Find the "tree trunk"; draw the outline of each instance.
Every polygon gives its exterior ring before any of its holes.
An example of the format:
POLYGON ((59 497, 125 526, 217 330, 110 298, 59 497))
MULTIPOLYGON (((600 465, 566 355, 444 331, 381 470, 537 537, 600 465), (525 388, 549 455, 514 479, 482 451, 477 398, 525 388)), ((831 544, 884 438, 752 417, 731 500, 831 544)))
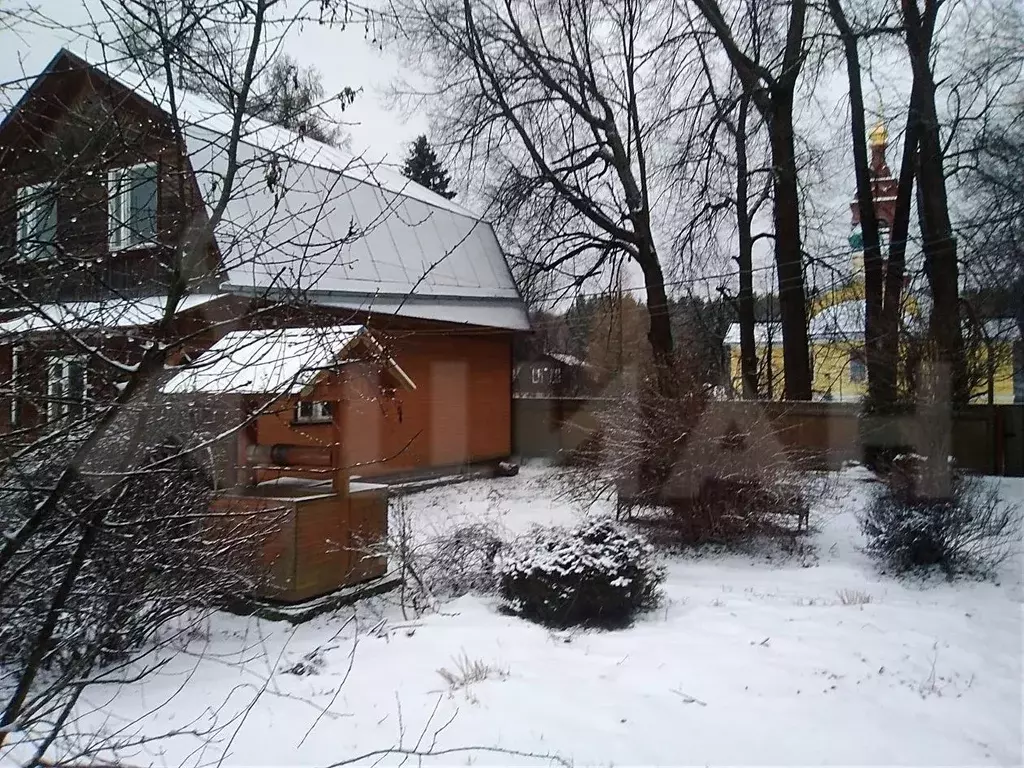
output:
POLYGON ((736 150, 736 202, 737 210, 739 286, 737 300, 737 312, 740 329, 740 361, 743 399, 754 400, 758 395, 758 366, 755 333, 755 312, 753 286, 753 267, 752 263, 753 241, 750 214, 748 208, 748 166, 746 136, 747 117, 749 106, 749 97, 740 98, 735 138, 736 150))
POLYGON ((807 329, 807 313, 802 265, 800 221, 800 204, 797 180, 792 112, 793 92, 773 92, 773 109, 769 125, 773 162, 775 250, 782 332, 784 372, 784 399, 789 400, 812 400, 812 381, 807 329))
POLYGON ((881 342, 883 299, 883 278, 884 268, 869 166, 861 75, 857 39, 845 16, 839 0, 829 0, 829 7, 834 22, 839 30, 843 44, 850 92, 851 124, 858 207, 863 238, 865 282, 865 357, 868 379, 868 407, 873 408, 882 405, 880 387, 885 376, 881 369, 882 346, 881 342))
POLYGON ((906 252, 912 208, 919 128, 919 90, 915 84, 911 91, 897 191, 897 197, 890 237, 888 257, 884 280, 884 292, 881 318, 877 392, 879 408, 894 405, 898 399, 898 372, 900 353, 899 347, 903 284, 905 278, 906 252))
POLYGON ((920 126, 918 159, 919 209, 922 234, 925 272, 932 292, 932 304, 929 321, 930 336, 939 368, 952 378, 947 389, 954 402, 965 403, 969 395, 965 372, 962 331, 960 318, 957 250, 949 215, 940 133, 935 101, 936 88, 930 57, 933 31, 937 13, 937 4, 932 0, 925 0, 925 15, 921 15, 914 0, 902 0, 907 46, 919 99, 919 116, 920 126))
POLYGON ((676 389, 673 372, 674 354, 674 344, 671 326, 671 320, 663 273, 656 253, 649 241, 641 244, 639 261, 644 277, 649 324, 648 339, 651 346, 656 379, 659 392, 663 397, 671 397, 676 389))

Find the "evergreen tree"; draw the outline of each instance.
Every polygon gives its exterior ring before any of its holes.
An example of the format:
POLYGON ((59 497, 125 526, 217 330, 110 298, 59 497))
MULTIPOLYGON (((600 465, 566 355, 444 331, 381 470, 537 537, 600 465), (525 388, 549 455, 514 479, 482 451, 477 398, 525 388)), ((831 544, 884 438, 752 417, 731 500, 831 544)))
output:
POLYGON ((448 171, 444 169, 427 139, 425 135, 420 135, 412 144, 408 155, 402 167, 402 173, 408 178, 447 199, 453 199, 456 193, 448 189, 450 181, 448 171))

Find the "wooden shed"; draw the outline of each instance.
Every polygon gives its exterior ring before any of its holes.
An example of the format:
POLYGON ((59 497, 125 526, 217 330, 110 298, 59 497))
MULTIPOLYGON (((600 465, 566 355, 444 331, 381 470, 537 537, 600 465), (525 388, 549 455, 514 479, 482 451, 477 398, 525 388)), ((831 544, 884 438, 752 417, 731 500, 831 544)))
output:
POLYGON ((258 595, 290 604, 386 576, 387 562, 378 545, 387 537, 388 495, 386 486, 350 480, 357 461, 360 423, 350 421, 350 415, 393 405, 401 392, 415 390, 415 384, 363 326, 350 325, 309 328, 283 328, 235 331, 226 335, 190 364, 182 369, 162 388, 165 395, 240 410, 239 427, 227 438, 226 465, 220 474, 233 473, 234 481, 213 500, 211 520, 253 520, 252 529, 260 529, 259 570, 263 572, 258 595), (285 409, 294 413, 297 404, 309 402, 328 418, 332 439, 325 445, 311 446, 281 439, 281 433, 275 430, 268 439, 259 432, 260 417, 285 409))

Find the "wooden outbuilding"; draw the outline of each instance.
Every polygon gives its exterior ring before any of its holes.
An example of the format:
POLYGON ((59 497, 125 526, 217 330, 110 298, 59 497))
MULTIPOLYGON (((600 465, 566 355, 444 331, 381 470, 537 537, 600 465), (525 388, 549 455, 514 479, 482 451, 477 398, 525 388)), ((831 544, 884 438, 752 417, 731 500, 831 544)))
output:
POLYGON ((351 422, 370 407, 379 408, 394 402, 400 391, 415 391, 415 384, 363 326, 348 326, 266 329, 230 332, 176 375, 161 389, 166 396, 193 401, 213 400, 219 408, 234 405, 241 416, 224 471, 235 471, 235 482, 219 493, 212 504, 213 520, 250 518, 253 529, 264 528, 259 553, 264 575, 259 595, 284 602, 295 602, 386 576, 387 562, 381 546, 387 536, 388 486, 351 481, 351 472, 358 464, 358 451, 353 451, 351 422), (331 441, 322 447, 275 441, 278 434, 260 435, 260 417, 282 408, 292 411, 299 397, 319 404, 330 418, 331 441))

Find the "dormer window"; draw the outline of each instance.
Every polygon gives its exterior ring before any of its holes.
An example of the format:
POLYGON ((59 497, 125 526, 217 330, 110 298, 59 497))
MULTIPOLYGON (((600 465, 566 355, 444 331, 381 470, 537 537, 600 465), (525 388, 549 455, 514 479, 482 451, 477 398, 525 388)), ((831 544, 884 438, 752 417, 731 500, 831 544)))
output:
POLYGON ((111 251, 150 245, 155 242, 157 230, 157 163, 147 163, 124 168, 111 169, 108 174, 109 224, 109 238, 111 251))
POLYGON ((322 401, 299 401, 295 411, 295 421, 299 423, 330 423, 332 419, 331 403, 322 401))
POLYGON ((56 197, 50 185, 43 184, 23 187, 17 191, 17 216, 18 232, 17 247, 19 257, 26 260, 46 260, 54 257, 56 252, 55 246, 57 222, 57 210, 56 197))

